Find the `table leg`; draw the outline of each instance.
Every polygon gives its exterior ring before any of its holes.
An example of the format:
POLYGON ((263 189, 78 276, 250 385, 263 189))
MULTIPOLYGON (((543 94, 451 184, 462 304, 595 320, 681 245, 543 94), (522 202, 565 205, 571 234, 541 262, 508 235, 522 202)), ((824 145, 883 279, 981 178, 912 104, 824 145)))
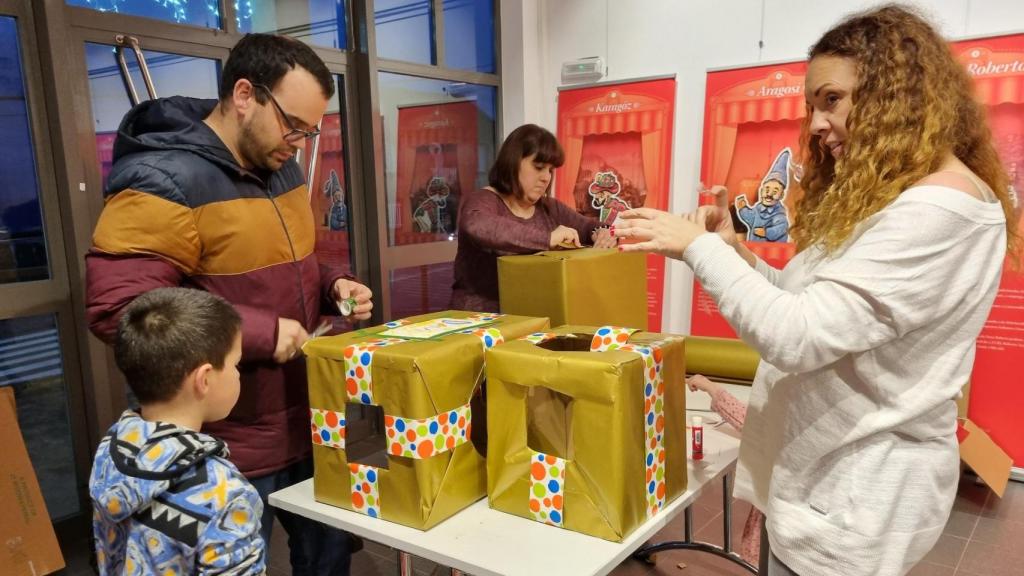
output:
POLYGON ((635 558, 652 564, 656 553, 666 550, 694 550, 718 556, 736 564, 752 574, 758 574, 758 568, 748 563, 732 550, 731 533, 731 495, 729 491, 729 473, 723 476, 723 503, 724 547, 694 540, 692 508, 688 507, 684 510, 684 533, 682 541, 670 541, 653 544, 646 544, 634 553, 635 558))
POLYGON ((732 552, 731 532, 732 534, 731 505, 732 501, 730 489, 730 475, 727 474, 723 476, 723 528, 724 532, 723 537, 723 551, 727 554, 732 552))
POLYGON ((398 576, 413 576, 413 556, 407 552, 397 550, 397 558, 398 576))

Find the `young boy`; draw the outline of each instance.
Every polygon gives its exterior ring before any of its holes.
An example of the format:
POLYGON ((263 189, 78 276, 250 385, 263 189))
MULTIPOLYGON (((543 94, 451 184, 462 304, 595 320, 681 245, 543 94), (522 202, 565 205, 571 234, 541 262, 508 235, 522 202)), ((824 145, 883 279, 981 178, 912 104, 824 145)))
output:
POLYGON ((222 574, 239 575, 262 574, 265 570, 264 542, 260 536, 261 501, 257 492, 229 461, 225 443, 198 431, 203 423, 225 418, 239 397, 240 316, 225 300, 207 292, 182 288, 163 288, 144 293, 127 306, 119 323, 114 349, 116 361, 141 405, 140 413, 127 410, 99 444, 90 480, 95 544, 100 574, 222 574))

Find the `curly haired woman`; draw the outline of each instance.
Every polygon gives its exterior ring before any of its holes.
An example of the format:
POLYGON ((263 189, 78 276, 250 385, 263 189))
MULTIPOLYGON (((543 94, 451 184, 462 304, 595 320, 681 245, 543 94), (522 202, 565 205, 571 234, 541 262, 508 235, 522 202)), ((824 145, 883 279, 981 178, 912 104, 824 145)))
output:
POLYGON ((796 574, 820 576, 898 575, 907 573, 935 544, 950 514, 959 478, 955 399, 971 374, 975 343, 996 295, 1005 255, 1019 253, 1019 241, 1007 184, 980 107, 972 97, 970 79, 933 27, 903 7, 887 6, 848 18, 829 31, 811 48, 806 83, 807 114, 802 128, 804 178, 794 233, 800 252, 782 271, 771 268, 736 241, 729 216, 719 207, 704 207, 684 217, 643 209, 627 212, 614 229, 615 236, 636 241, 619 249, 654 251, 685 261, 743 340, 757 348, 763 357, 751 393, 734 494, 765 512, 771 553, 762 574, 796 574))

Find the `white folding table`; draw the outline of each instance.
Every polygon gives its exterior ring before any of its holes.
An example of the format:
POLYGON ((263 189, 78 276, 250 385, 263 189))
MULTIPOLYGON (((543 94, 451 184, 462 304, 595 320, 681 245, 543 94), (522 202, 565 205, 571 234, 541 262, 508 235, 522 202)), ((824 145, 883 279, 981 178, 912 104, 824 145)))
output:
POLYGON ((729 479, 738 457, 739 434, 726 424, 717 428, 705 425, 704 459, 698 462, 688 458, 688 489, 618 544, 490 509, 486 499, 479 501, 426 532, 314 501, 312 479, 271 494, 269 500, 271 505, 349 532, 395 549, 398 554, 398 570, 403 576, 412 574, 412 556, 421 557, 450 568, 453 574, 467 573, 476 576, 535 576, 539 574, 578 575, 605 575, 633 554, 642 560, 663 549, 694 549, 724 557, 756 574, 756 569, 742 560, 731 548, 731 489, 729 479), (704 489, 715 481, 723 482, 724 547, 694 541, 690 507, 704 489), (679 513, 685 513, 684 540, 644 545, 679 513))

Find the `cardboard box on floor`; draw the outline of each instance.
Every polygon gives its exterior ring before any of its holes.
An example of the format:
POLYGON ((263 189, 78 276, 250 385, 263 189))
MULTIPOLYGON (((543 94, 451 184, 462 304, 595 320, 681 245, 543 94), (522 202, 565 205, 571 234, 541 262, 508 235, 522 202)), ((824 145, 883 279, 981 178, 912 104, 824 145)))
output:
POLYGON ((9 387, 2 387, 0 391, 0 445, 3 449, 0 453, 0 468, 3 472, 0 481, 0 514, 4 519, 0 524, 0 565, 5 576, 38 576, 51 573, 64 568, 65 564, 29 457, 18 425, 13 390, 9 387))

